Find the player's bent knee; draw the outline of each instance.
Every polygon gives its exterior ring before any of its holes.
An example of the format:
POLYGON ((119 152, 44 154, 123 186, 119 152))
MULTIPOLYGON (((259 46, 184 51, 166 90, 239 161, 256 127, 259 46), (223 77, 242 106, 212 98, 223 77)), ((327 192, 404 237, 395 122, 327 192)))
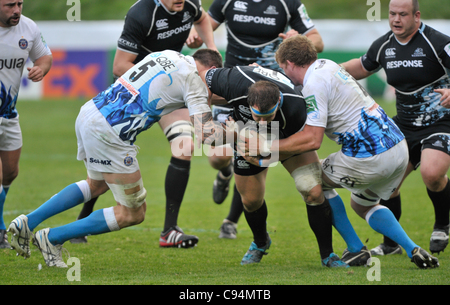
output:
POLYGON ((171 145, 172 155, 176 157, 184 158, 190 158, 192 155, 194 150, 193 135, 193 127, 192 123, 188 121, 181 120, 173 123, 164 129, 164 133, 171 145))
POLYGON ((145 199, 147 194, 145 187, 144 189, 142 178, 140 178, 137 182, 129 184, 119 185, 121 184, 112 184, 108 183, 108 185, 111 190, 116 201, 122 205, 129 208, 133 209, 137 208, 141 206, 145 203, 145 199))
POLYGON ((322 171, 320 163, 316 162, 298 168, 294 170, 291 174, 295 182, 296 187, 299 192, 304 200, 308 205, 320 205, 323 201, 322 187, 316 187, 322 185, 322 171))
POLYGON ((365 218, 366 213, 370 210, 375 206, 378 205, 380 198, 369 194, 366 192, 364 192, 360 194, 351 193, 351 201, 353 210, 357 213, 360 217, 365 218))

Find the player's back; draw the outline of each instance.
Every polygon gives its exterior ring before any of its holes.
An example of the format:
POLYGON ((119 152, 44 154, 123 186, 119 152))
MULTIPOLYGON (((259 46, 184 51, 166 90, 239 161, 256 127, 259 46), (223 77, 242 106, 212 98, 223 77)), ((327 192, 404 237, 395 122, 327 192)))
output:
POLYGON ((344 153, 355 157, 366 157, 386 151, 404 138, 399 129, 361 85, 344 69, 331 60, 320 59, 315 62, 306 75, 303 90, 308 107, 308 125, 324 127, 327 136, 341 145, 344 153))
POLYGON ((174 51, 164 51, 150 54, 129 70, 112 85, 93 99, 98 109, 123 140, 129 140, 134 141, 134 137, 130 138, 130 130, 134 130, 138 133, 147 129, 164 115, 184 106, 190 97, 188 95, 197 89, 199 97, 206 99, 207 95, 206 88, 198 82, 191 82, 192 77, 198 77, 195 63, 191 57, 186 57, 174 51))

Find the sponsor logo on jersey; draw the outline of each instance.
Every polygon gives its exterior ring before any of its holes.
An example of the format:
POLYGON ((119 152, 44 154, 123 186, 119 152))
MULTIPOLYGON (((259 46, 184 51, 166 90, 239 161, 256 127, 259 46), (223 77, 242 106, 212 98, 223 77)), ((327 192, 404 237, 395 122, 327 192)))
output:
POLYGON ((122 38, 119 38, 118 43, 123 46, 132 48, 137 50, 138 49, 138 45, 135 43, 129 41, 122 38))
POLYGON ((190 31, 192 26, 192 23, 190 22, 186 24, 177 28, 161 33, 160 32, 157 36, 157 40, 166 39, 170 37, 175 34, 176 35, 182 33, 186 31, 190 31))
POLYGON ((406 68, 423 68, 423 64, 422 60, 400 60, 398 61, 391 61, 387 62, 386 68, 389 69, 394 69, 403 67, 406 68))
POLYGON ((251 116, 252 114, 249 108, 250 107, 247 107, 243 105, 239 105, 239 111, 243 113, 251 116))
POLYGON ((385 58, 395 58, 396 54, 396 48, 387 48, 385 51, 385 58))
POLYGON ((182 21, 183 23, 189 21, 190 17, 191 19, 191 14, 187 11, 185 12, 184 13, 182 21))
POLYGON ((25 39, 23 38, 19 40, 18 44, 21 49, 24 50, 28 47, 28 41, 25 39))
POLYGON ((277 11, 275 6, 271 5, 262 13, 272 15, 278 15, 279 13, 277 11))
POLYGON ((236 1, 234 4, 234 10, 238 11, 247 12, 247 7, 248 3, 241 1, 236 1))
POLYGON ((156 26, 157 30, 162 30, 168 28, 169 24, 168 25, 168 21, 165 17, 164 19, 160 19, 156 21, 156 26))
POLYGON ((23 68, 25 61, 25 59, 23 58, 17 58, 1 59, 0 57, 0 70, 5 69, 10 69, 23 68))
POLYGON ((307 114, 310 118, 314 119, 318 119, 320 117, 316 100, 314 95, 312 95, 305 98, 305 99, 307 114))
POLYGON ((92 158, 90 158, 89 161, 90 163, 94 163, 104 165, 111 166, 112 164, 111 165, 112 160, 103 160, 92 158))
POLYGON ((276 18, 266 17, 253 16, 237 14, 233 16, 233 21, 247 23, 251 23, 269 25, 276 26, 276 18))
POLYGON ((448 44, 444 47, 444 51, 446 52, 449 57, 450 57, 450 43, 448 44))
POLYGON ((421 48, 417 48, 411 56, 414 57, 424 57, 427 55, 423 53, 423 49, 421 48))

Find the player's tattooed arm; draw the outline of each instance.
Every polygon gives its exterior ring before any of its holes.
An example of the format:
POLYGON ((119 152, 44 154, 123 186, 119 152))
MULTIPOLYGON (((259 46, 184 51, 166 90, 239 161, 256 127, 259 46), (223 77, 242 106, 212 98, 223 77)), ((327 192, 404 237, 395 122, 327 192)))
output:
POLYGON ((234 132, 232 136, 229 135, 227 138, 227 128, 222 124, 218 122, 213 120, 211 112, 206 112, 204 113, 198 114, 191 116, 191 121, 194 126, 195 135, 198 140, 207 145, 216 146, 224 145, 229 141, 234 141, 234 132))

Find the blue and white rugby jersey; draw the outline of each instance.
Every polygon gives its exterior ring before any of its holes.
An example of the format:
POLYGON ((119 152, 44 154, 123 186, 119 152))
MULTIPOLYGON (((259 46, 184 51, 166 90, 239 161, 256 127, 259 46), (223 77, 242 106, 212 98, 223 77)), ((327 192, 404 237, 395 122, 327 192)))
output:
POLYGON ((187 106, 190 116, 200 113, 212 111, 207 103, 208 93, 206 86, 198 74, 194 59, 189 56, 185 56, 177 52, 167 50, 161 52, 151 53, 129 70, 106 90, 98 94, 93 100, 99 110, 122 140, 133 143, 139 133, 149 128, 163 116, 177 109, 187 106))
POLYGON ((39 58, 46 55, 51 55, 51 52, 44 40, 35 22, 23 15, 21 15, 19 23, 15 26, 7 27, 0 27, 0 117, 8 119, 17 117, 16 103, 21 82, 21 79, 25 64, 28 58, 33 62, 39 58))
POLYGON ((308 114, 306 124, 312 126, 324 127, 326 135, 340 145, 344 154, 351 157, 364 158, 379 154, 389 149, 404 139, 403 134, 396 125, 358 82, 342 68, 331 60, 319 59, 309 67, 304 79, 302 91, 306 101, 308 114))

